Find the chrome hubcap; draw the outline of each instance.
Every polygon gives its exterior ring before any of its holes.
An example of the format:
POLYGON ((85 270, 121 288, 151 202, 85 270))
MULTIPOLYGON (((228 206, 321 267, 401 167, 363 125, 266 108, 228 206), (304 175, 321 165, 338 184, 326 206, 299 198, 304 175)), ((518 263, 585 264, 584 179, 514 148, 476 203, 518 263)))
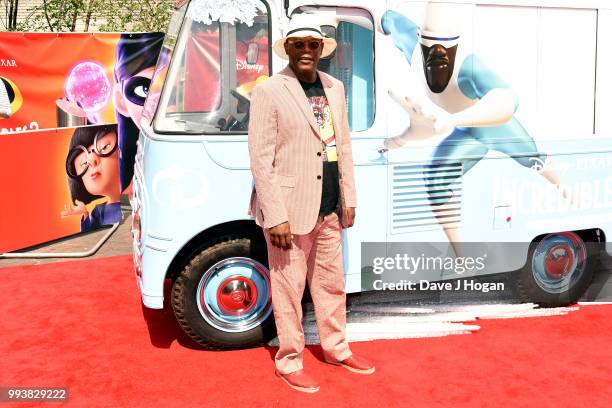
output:
POLYGON ((569 290, 575 282, 579 280, 585 270, 586 264, 586 249, 584 243, 579 236, 571 232, 555 234, 548 235, 541 240, 535 250, 532 261, 532 273, 537 284, 545 291, 551 293, 560 293, 569 290))
POLYGON ((205 272, 199 282, 196 294, 198 307, 202 316, 209 324, 218 329, 227 332, 242 332, 247 331, 261 324, 272 312, 269 273, 266 267, 260 263, 252 259, 244 257, 233 257, 218 262, 205 272))

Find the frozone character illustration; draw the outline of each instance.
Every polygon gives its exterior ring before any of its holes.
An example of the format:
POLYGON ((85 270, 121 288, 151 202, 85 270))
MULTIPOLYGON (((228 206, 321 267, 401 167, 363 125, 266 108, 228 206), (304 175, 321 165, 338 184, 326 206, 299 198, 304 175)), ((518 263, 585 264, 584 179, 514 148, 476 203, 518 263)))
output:
POLYGON ((91 127, 82 127, 75 130, 70 143, 65 165, 72 201, 72 205, 65 205, 61 215, 63 217, 81 215, 81 232, 86 232, 104 225, 109 225, 122 221, 120 202, 120 193, 118 140, 116 124, 91 127), (109 201, 95 206, 90 215, 85 205, 95 200, 106 196, 109 201))
POLYGON ((142 116, 144 103, 147 96, 164 37, 162 33, 137 33, 135 34, 122 34, 117 45, 114 70, 115 82, 113 94, 118 127, 118 143, 120 155, 120 168, 121 191, 130 194, 135 159, 137 142, 140 130, 140 121, 142 116))
MULTIPOLYGON (((381 23, 383 32, 391 37, 396 47, 401 50, 410 65, 418 44, 422 55, 422 75, 417 72, 418 81, 424 81, 425 96, 408 95, 402 96, 390 91, 390 97, 406 110, 410 116, 410 127, 404 134, 386 140, 385 145, 388 149, 400 148, 410 141, 435 137, 443 139, 435 150, 431 162, 443 168, 447 165, 461 163, 463 175, 472 168, 491 150, 507 154, 522 166, 535 169, 550 182, 559 187, 560 182, 545 154, 539 151, 535 142, 514 115, 518 107, 518 97, 497 73, 489 67, 475 54, 465 54, 460 51, 461 39, 456 23, 457 17, 453 4, 433 2, 426 4, 425 19, 422 28, 405 16, 391 9, 383 15, 381 23)), ((457 173, 446 173, 442 170, 434 175, 429 188, 430 203, 437 213, 444 211, 454 199, 451 184, 456 181, 457 173)), ((458 250, 459 233, 455 226, 443 223, 438 219, 457 254, 458 250)))

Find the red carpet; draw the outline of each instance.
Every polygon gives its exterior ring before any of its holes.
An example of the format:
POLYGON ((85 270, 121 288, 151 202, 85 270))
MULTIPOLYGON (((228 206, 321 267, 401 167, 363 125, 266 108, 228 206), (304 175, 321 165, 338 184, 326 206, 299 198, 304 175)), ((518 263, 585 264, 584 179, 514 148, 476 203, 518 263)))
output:
MULTIPOLYGON (((372 376, 362 376, 322 363, 320 349, 314 346, 305 352, 305 365, 321 383, 321 392, 310 395, 293 391, 273 375, 273 347, 227 352, 200 351, 177 327, 170 313, 142 309, 129 255, 106 259, 0 269, 1 310, 0 353, 1 357, 0 386, 65 386, 70 388, 70 400, 66 405, 78 407, 264 407, 272 406, 361 407, 610 407, 612 395, 612 305, 585 306, 566 316, 478 321, 482 328, 476 334, 434 338, 353 343, 353 350, 375 359, 378 371, 372 376)), ((33 405, 21 403, 14 406, 24 407, 33 405)))

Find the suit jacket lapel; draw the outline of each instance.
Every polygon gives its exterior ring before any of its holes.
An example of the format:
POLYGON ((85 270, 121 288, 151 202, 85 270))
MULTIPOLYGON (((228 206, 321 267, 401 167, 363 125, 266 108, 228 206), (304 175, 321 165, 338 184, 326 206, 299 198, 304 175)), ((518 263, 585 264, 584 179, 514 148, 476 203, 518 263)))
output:
POLYGON ((318 137, 320 137, 319 132, 319 126, 316 120, 309 101, 304 91, 297 78, 289 66, 288 66, 280 72, 284 75, 284 84, 288 91, 299 107, 318 137))
POLYGON ((342 101, 341 96, 338 91, 339 88, 333 85, 324 74, 318 72, 322 82, 332 115, 334 129, 336 140, 338 140, 339 136, 340 122, 341 114, 341 110, 343 105, 342 101))

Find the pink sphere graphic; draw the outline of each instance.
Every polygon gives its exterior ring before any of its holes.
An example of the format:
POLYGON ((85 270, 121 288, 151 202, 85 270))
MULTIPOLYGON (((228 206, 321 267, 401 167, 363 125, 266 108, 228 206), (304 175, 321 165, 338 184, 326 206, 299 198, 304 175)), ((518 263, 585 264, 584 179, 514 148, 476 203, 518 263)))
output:
POLYGON ((105 69, 102 65, 94 62, 82 62, 75 66, 69 75, 65 85, 65 90, 69 99, 79 104, 84 111, 88 113, 93 113, 98 112, 106 106, 111 96, 111 85, 105 69))

